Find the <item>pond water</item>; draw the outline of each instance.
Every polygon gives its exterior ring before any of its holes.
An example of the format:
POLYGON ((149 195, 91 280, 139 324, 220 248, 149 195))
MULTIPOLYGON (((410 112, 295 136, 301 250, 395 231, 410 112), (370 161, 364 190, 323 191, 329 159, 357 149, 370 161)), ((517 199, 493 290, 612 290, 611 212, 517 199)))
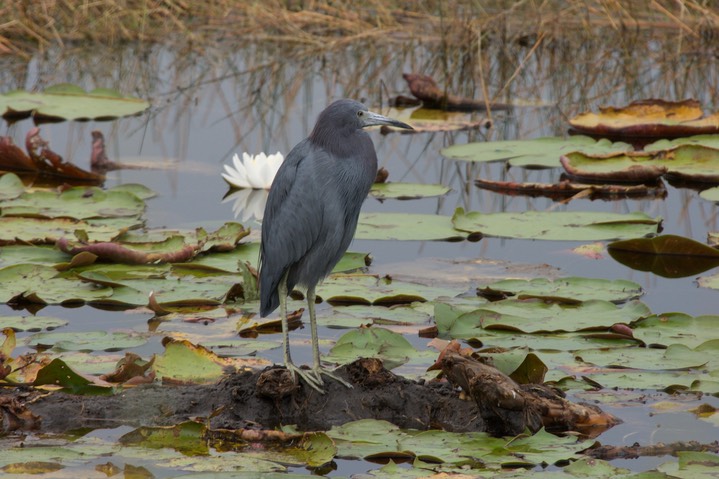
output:
MULTIPOLYGON (((555 182, 561 173, 557 170, 524 170, 496 164, 471 164, 443 159, 440 148, 472 141, 532 138, 567 134, 567 119, 580 112, 603 105, 622 105, 637 98, 698 99, 708 112, 719 108, 719 72, 717 58, 700 49, 672 46, 671 39, 638 38, 632 48, 595 41, 555 41, 532 51, 531 46, 492 44, 484 54, 481 71, 472 51, 441 52, 421 43, 356 45, 345 50, 330 52, 293 51, 276 44, 222 44, 197 52, 175 45, 105 49, 91 46, 39 54, 27 62, 8 58, 0 59, 2 90, 37 89, 64 81, 87 88, 106 87, 152 100, 153 106, 149 114, 110 122, 66 122, 40 126, 53 151, 87 169, 93 129, 103 131, 111 160, 140 163, 161 167, 141 170, 123 170, 110 173, 104 186, 140 182, 159 194, 147 202, 147 227, 214 229, 234 217, 232 203, 221 201, 229 188, 219 175, 234 153, 284 152, 306 136, 320 111, 334 99, 345 97, 363 98, 371 109, 388 114, 387 97, 409 93, 401 74, 412 71, 429 74, 458 94, 481 97, 480 73, 485 73, 487 88, 501 101, 519 105, 509 113, 492 113, 494 127, 490 130, 404 134, 372 132, 381 166, 389 170, 389 181, 445 184, 453 190, 444 198, 403 201, 367 199, 363 211, 452 214, 457 207, 487 213, 534 210, 642 212, 663 218, 664 232, 687 236, 704 243, 708 232, 719 230, 719 206, 699 198, 695 190, 670 186, 665 199, 597 201, 578 199, 563 205, 544 198, 514 197, 479 189, 472 182, 477 177, 555 182)), ((646 291, 642 299, 654 313, 680 311, 692 315, 719 314, 719 291, 698 287, 694 277, 670 279, 624 267, 605 254, 595 260, 571 252, 582 243, 485 238, 478 242, 432 242, 354 241, 351 250, 371 253, 374 260, 369 272, 435 276, 440 283, 446 273, 433 258, 550 265, 546 274, 634 280, 646 291)), ((705 442, 716 438, 716 429, 681 415, 649 421, 647 409, 637 406, 611 410, 626 422, 598 439, 611 444, 651 443, 693 439, 705 442)), ((76 309, 47 307, 41 313, 69 319, 68 331, 127 329, 147 330, 148 312, 105 312, 87 307, 76 309)), ((293 351, 298 362, 309 362, 308 329, 292 333, 298 343, 293 351)), ((20 145, 32 124, 26 120, 1 128, 20 145)), ((489 276, 469 276, 472 287, 503 277, 502 263, 487 269, 489 276)), ((370 469, 371 465, 342 463, 337 475, 370 469)), ((159 338, 136 351, 143 355, 161 351, 159 338)), ((342 332, 324 328, 321 336, 336 339, 342 332)), ((621 465, 642 471, 653 462, 621 465)), ((425 349, 426 339, 408 337, 415 346, 425 349)), ((273 350, 265 356, 280 362, 281 352, 273 350)), ((244 224, 259 232, 259 223, 251 219, 244 224)), ((480 112, 469 116, 478 120, 486 115, 480 112)))

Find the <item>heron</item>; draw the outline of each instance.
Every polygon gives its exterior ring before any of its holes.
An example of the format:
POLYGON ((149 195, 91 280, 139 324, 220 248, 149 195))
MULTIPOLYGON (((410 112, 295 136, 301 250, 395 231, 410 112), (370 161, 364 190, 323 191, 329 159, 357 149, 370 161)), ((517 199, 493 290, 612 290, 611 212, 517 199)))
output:
POLYGON ((362 103, 349 99, 342 99, 334 102, 321 112, 311 133, 291 150, 280 167, 271 185, 263 216, 259 267, 260 315, 265 318, 279 307, 283 334, 283 351, 285 367, 291 372, 296 384, 300 376, 310 387, 324 394, 322 375, 336 380, 348 387, 351 385, 321 365, 315 312, 315 286, 329 274, 344 254, 354 236, 362 203, 368 194, 377 172, 377 158, 373 142, 364 128, 376 125, 388 125, 405 129, 413 129, 405 123, 370 111, 362 103), (310 320, 313 366, 310 370, 300 368, 293 363, 290 354, 287 312, 287 297, 296 285, 305 288, 310 320))

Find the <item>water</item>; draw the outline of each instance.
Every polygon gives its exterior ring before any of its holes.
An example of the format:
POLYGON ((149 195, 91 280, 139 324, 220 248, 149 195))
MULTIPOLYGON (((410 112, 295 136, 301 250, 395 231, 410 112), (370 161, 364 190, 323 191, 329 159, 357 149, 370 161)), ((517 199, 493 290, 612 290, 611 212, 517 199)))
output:
MULTIPOLYGON (((233 218, 231 204, 220 202, 228 188, 220 176, 222 165, 229 162, 233 153, 286 152, 308 134, 318 113, 333 99, 345 96, 365 99, 372 110, 386 112, 387 95, 408 92, 401 75, 404 71, 420 71, 446 81, 432 46, 409 43, 405 45, 366 45, 325 53, 279 52, 274 45, 221 45, 199 54, 171 44, 148 49, 132 46, 110 51, 94 48, 47 52, 28 61, 0 58, 2 89, 39 89, 58 82, 73 82, 86 88, 109 87, 153 100, 149 114, 110 122, 62 123, 41 126, 42 135, 57 153, 87 169, 92 129, 104 132, 110 158, 119 162, 172 163, 161 169, 115 171, 109 174, 105 186, 136 182, 152 188, 159 196, 148 201, 147 227, 212 229, 233 218)), ((687 236, 703 242, 708 232, 719 230, 717 205, 700 199, 695 191, 670 187, 666 199, 601 201, 577 200, 561 206, 545 198, 511 197, 479 189, 472 182, 478 176, 494 179, 505 177, 547 182, 557 181, 559 171, 504 170, 501 165, 473 165, 444 159, 439 152, 444 146, 471 141, 530 138, 566 134, 566 119, 585 109, 609 104, 620 105, 639 97, 659 97, 673 101, 693 96, 712 112, 718 107, 719 75, 716 58, 694 50, 667 53, 665 40, 646 40, 646 54, 627 57, 620 49, 598 42, 549 44, 530 55, 527 47, 503 44, 491 47, 484 58, 489 87, 504 101, 525 105, 508 114, 495 114, 492 131, 373 135, 380 162, 390 173, 390 181, 442 183, 454 190, 444 198, 413 201, 366 201, 364 211, 380 211, 452 214, 457 207, 485 213, 551 209, 625 212, 638 211, 664 218, 664 232, 687 236), (691 63, 702 67, 685 68, 691 63)), ((655 313, 681 311, 692 315, 719 314, 719 292, 696 286, 695 278, 668 279, 627 268, 607 256, 592 260, 570 251, 581 243, 484 238, 477 243, 354 241, 352 250, 370 252, 375 260, 371 272, 433 258, 501 260, 514 263, 547 264, 559 270, 557 275, 636 280, 647 291, 642 299, 655 313)), ((607 433, 603 442, 623 443, 625 437, 644 443, 655 441, 658 426, 671 431, 662 441, 690 438, 702 441, 713 439, 712 427, 693 428, 687 436, 675 420, 649 419, 643 406, 612 411, 628 422, 607 433)), ((150 314, 47 307, 42 313, 68 318, 72 324, 64 330, 131 329, 146 330, 150 314)), ((480 96, 475 72, 468 77, 448 76, 450 85, 464 94, 480 96)), ((2 127, 20 145, 32 124, 27 120, 2 127)), ((136 351, 144 356, 161 350, 158 339, 136 351)), ((308 348, 298 348, 296 360, 310 361, 308 348)), ((472 287, 487 283, 486 277, 470 278, 472 287)), ((341 332, 323 329, 322 336, 336 338, 341 332)), ((280 351, 271 351, 268 359, 280 361, 280 351)), ((424 347, 424 339, 409 338, 418 347, 424 347)), ((308 340, 307 329, 292 334, 308 340)), ((344 465, 338 473, 347 474, 352 467, 344 465)))

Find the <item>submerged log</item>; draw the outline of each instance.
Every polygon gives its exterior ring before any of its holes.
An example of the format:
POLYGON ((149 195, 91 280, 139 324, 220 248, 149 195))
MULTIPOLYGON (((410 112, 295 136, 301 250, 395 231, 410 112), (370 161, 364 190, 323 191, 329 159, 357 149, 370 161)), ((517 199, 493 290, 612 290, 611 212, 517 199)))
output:
POLYGON ((492 102, 488 100, 477 100, 448 94, 441 90, 433 78, 426 75, 411 73, 406 73, 402 76, 407 82, 411 93, 418 99, 422 101, 425 107, 445 110, 464 111, 481 111, 489 109, 494 110, 507 110, 512 108, 511 104, 500 103, 492 102))

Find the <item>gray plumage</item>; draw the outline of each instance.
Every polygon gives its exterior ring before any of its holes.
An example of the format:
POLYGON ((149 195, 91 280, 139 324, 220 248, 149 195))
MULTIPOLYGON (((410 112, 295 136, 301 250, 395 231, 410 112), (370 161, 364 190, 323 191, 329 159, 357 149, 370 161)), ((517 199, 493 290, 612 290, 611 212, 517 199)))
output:
MULTIPOLYGON (((263 218, 259 274, 260 278, 261 316, 267 316, 285 302, 282 292, 290 293, 295 286, 307 287, 315 362, 315 375, 309 379, 296 369, 317 390, 322 383, 319 374, 331 375, 320 369, 314 313, 314 289, 317 283, 329 274, 347 249, 354 235, 361 206, 371 187, 377 173, 377 157, 370 135, 362 129, 367 126, 383 124, 412 129, 409 125, 368 111, 364 105, 354 100, 345 99, 334 102, 321 113, 311 134, 292 149, 280 167, 271 187, 263 218), (312 379, 318 379, 314 385, 312 379)), ((285 321, 286 311, 281 310, 285 340, 285 363, 290 367, 289 351, 285 321)))

